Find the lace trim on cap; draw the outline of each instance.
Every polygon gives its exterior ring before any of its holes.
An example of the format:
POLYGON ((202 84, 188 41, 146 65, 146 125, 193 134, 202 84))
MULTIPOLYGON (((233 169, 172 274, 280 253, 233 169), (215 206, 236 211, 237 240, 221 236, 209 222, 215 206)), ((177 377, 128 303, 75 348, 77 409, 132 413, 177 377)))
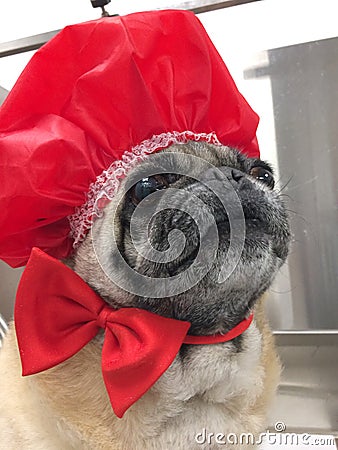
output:
POLYGON ((216 145, 222 145, 219 141, 215 133, 196 133, 189 131, 179 132, 175 131, 152 136, 154 137, 144 141, 123 154, 121 160, 115 161, 100 175, 90 184, 86 202, 81 206, 76 208, 74 214, 68 217, 71 230, 70 234, 74 241, 73 247, 76 248, 84 239, 87 233, 90 229, 96 217, 102 216, 102 211, 107 202, 113 199, 116 193, 121 181, 132 168, 139 162, 145 160, 148 155, 174 144, 186 144, 189 140, 206 142, 216 145))

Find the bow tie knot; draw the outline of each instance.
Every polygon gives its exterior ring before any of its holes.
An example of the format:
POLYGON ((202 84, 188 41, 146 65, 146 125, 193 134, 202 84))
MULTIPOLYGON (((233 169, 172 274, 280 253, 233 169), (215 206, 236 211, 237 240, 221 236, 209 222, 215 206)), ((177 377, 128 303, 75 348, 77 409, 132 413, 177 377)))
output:
POLYGON ((114 314, 114 310, 108 305, 107 304, 103 306, 97 317, 96 322, 97 326, 103 329, 105 329, 107 325, 107 321, 109 320, 109 316, 114 314))

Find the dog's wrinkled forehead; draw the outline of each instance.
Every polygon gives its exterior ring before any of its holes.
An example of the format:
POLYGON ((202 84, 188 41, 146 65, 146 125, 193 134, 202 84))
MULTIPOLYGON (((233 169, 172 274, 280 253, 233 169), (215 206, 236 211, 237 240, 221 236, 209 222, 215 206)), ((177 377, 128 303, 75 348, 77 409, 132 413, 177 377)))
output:
POLYGON ((171 177, 169 184, 175 183, 175 187, 179 188, 192 181, 207 182, 214 177, 225 180, 229 176, 216 170, 226 168, 233 169, 241 172, 241 176, 245 176, 250 175, 250 180, 255 184, 255 188, 260 190, 271 191, 274 186, 273 169, 269 163, 257 158, 250 158, 238 150, 230 147, 207 144, 203 142, 197 142, 191 141, 183 145, 174 145, 155 154, 151 155, 129 172, 127 177, 122 183, 118 195, 119 200, 124 196, 131 187, 144 178, 150 177, 161 174, 175 174, 176 178, 171 177))
POLYGON ((201 172, 211 167, 217 167, 226 166, 241 170, 246 170, 249 159, 238 151, 228 147, 211 145, 207 145, 202 142, 191 142, 184 145, 174 145, 162 151, 158 154, 148 158, 130 172, 126 181, 129 185, 143 176, 154 175, 156 171, 159 173, 165 173, 169 172, 199 178, 201 172))

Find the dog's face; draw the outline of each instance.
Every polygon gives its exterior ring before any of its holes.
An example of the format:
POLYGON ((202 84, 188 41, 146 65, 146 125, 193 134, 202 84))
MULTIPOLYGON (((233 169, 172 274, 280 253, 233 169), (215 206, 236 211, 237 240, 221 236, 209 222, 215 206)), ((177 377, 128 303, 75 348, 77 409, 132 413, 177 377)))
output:
POLYGON ((245 317, 256 301, 270 285, 277 271, 287 256, 290 235, 286 211, 278 193, 273 190, 274 181, 271 168, 261 160, 250 159, 233 149, 202 143, 191 142, 187 144, 171 147, 147 158, 133 169, 123 181, 116 196, 105 208, 103 216, 95 221, 93 230, 77 251, 74 268, 107 302, 116 307, 139 307, 161 315, 191 322, 190 334, 208 334, 227 331, 245 317))

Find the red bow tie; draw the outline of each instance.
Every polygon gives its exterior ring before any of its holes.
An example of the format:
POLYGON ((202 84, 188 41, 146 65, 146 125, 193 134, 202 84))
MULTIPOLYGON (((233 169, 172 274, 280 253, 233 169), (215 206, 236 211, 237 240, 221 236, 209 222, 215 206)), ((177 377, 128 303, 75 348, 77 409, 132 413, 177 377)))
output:
POLYGON ((210 344, 228 341, 240 335, 249 327, 253 317, 244 320, 229 332, 223 335, 207 336, 192 336, 186 335, 191 323, 163 317, 137 308, 112 309, 74 272, 62 263, 34 247, 20 282, 17 293, 15 308, 15 321, 18 342, 22 364, 23 375, 31 375, 53 367, 73 356, 97 335, 101 327, 106 331, 102 351, 102 374, 114 412, 119 417, 155 383, 171 364, 183 343, 192 344, 210 344))

